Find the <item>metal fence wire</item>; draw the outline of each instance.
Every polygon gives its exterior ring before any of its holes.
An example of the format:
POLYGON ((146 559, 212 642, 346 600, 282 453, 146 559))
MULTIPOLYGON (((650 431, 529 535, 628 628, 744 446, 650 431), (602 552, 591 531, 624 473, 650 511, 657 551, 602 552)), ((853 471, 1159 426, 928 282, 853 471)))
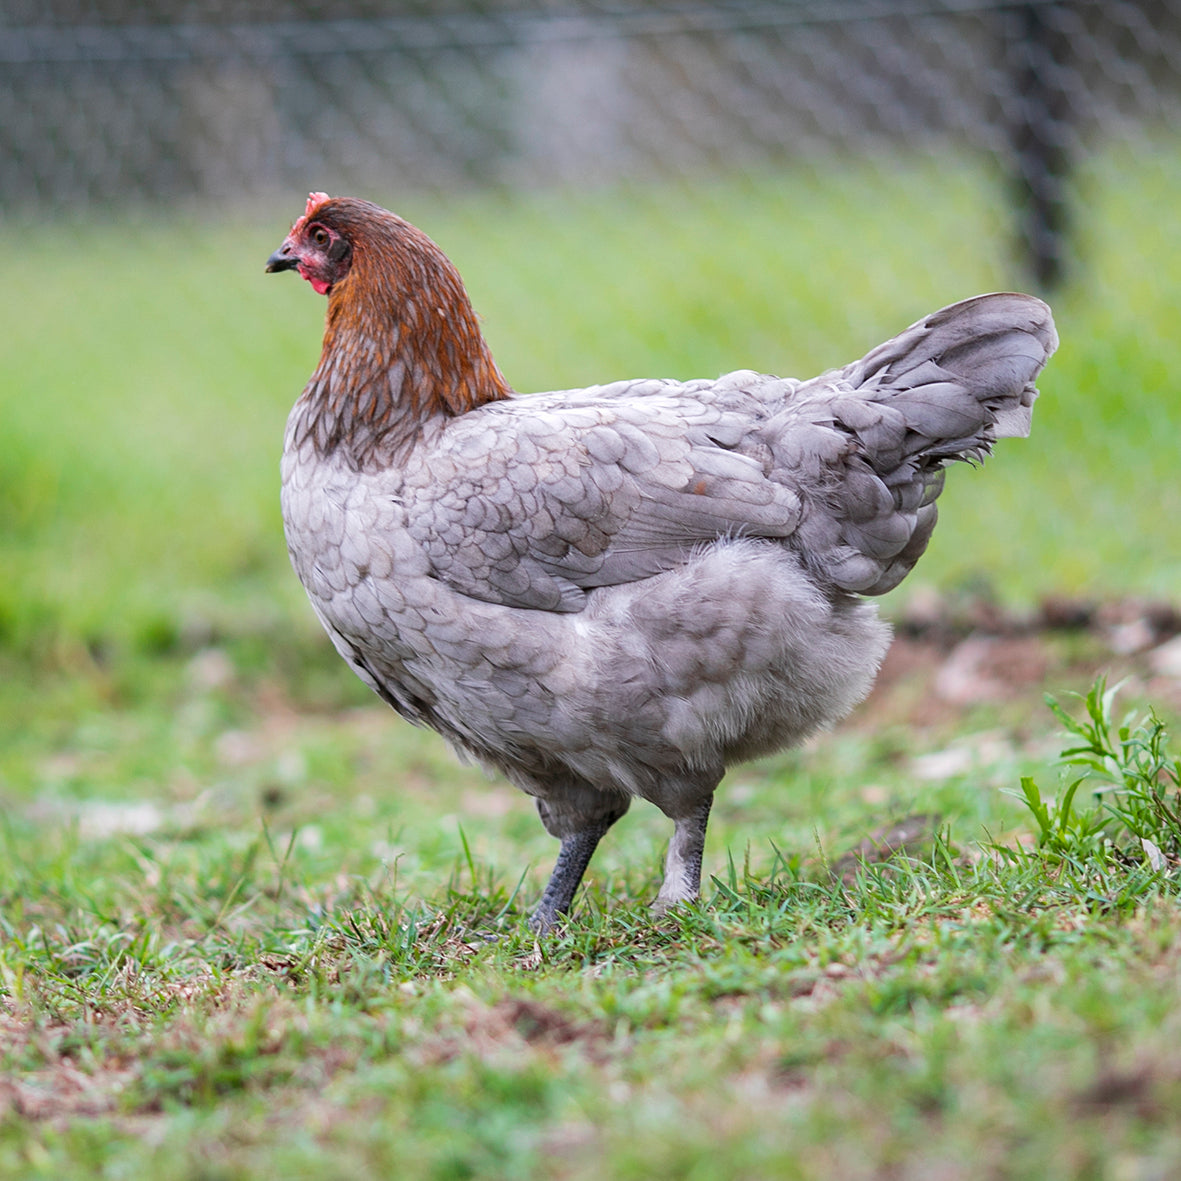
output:
POLYGON ((1072 178, 1080 163, 1106 143, 1147 139, 1176 127, 1181 101, 1181 0, 1009 3, 992 0, 732 0, 726 3, 460 2, 390 6, 232 0, 158 2, 145 22, 142 6, 116 0, 9 0, 0 21, 0 209, 78 212, 115 206, 268 197, 329 175, 340 190, 367 192, 397 186, 430 192, 487 187, 513 190, 609 184, 657 175, 688 179, 799 162, 835 152, 879 154, 953 144, 994 161, 1012 209, 1011 225, 1037 280, 1049 288, 1065 273, 1078 197, 1072 178))

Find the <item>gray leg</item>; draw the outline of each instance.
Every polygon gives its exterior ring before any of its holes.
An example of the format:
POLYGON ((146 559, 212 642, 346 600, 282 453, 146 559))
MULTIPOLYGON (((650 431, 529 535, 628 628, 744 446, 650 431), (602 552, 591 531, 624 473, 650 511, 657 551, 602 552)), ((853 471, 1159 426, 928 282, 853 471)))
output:
POLYGON ((567 912, 598 843, 614 822, 627 811, 630 801, 627 797, 609 797, 579 785, 571 785, 567 790, 546 800, 538 799, 538 810, 547 831, 561 840, 559 855, 539 905, 530 917, 529 924, 535 932, 544 933, 553 928, 561 915, 567 912))
POLYGON ((674 820, 675 829, 667 851, 663 883, 651 908, 659 915, 680 902, 695 900, 699 894, 705 837, 712 800, 712 795, 695 810, 674 820))
POLYGON ((559 917, 567 912, 597 845, 613 821, 605 821, 562 839, 559 855, 539 905, 530 917, 529 925, 535 932, 545 933, 554 927, 559 917))

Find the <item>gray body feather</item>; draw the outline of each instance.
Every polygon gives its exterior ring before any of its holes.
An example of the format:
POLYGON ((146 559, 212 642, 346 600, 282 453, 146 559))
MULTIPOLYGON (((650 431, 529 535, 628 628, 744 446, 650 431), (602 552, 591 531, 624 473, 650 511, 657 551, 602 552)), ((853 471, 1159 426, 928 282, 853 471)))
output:
MULTIPOLYGON (((430 725, 536 797, 546 828, 565 842, 604 830, 636 795, 651 800, 675 820, 704 814, 726 763, 793 744, 845 715, 867 692, 889 641, 889 631, 863 599, 894 587, 912 568, 931 536, 946 461, 983 456, 998 436, 1027 434, 1036 376, 1056 344, 1049 308, 1029 296, 979 296, 936 313, 844 368, 804 383, 741 371, 710 382, 634 381, 493 402, 452 418, 435 419, 399 462, 359 472, 340 455, 317 454, 293 411, 283 463, 283 512, 292 561, 334 643, 356 672, 408 720, 430 725)), ((693 896, 697 883, 671 853, 662 902, 693 896)))

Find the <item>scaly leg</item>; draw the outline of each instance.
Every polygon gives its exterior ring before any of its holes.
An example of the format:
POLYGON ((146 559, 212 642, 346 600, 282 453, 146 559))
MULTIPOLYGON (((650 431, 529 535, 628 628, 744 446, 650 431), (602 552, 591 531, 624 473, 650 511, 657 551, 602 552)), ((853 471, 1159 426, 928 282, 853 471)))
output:
POLYGON ((560 852, 541 901, 529 919, 529 925, 537 933, 544 934, 553 928, 561 915, 567 912, 597 845, 617 817, 613 816, 592 822, 576 832, 561 838, 560 852))
POLYGON ((651 906, 660 915, 680 902, 695 900, 699 894, 705 837, 712 801, 711 795, 696 810, 674 820, 674 832, 670 841, 666 858, 664 879, 657 897, 651 906))

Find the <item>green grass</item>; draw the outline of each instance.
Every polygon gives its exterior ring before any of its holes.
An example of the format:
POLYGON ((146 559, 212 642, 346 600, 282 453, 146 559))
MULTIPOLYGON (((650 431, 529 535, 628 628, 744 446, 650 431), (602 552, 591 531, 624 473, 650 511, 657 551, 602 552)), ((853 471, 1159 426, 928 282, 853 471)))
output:
MULTIPOLYGON (((1003 793, 1034 760, 1047 793, 1058 778, 1035 753, 1054 720, 1049 711, 983 764, 942 784, 920 778, 901 724, 841 732, 813 751, 739 771, 720 795, 706 858, 713 875, 703 903, 655 922, 647 912, 667 824, 640 807, 604 843, 568 928, 538 944, 520 921, 554 852, 525 799, 444 761, 432 741, 392 724, 377 707, 291 715, 263 677, 191 668, 173 699, 92 712, 23 803, 11 797, 0 835, 0 1174, 5 1177, 306 1178, 881 1177, 1169 1176, 1181 1161, 1177 1000, 1178 908, 1168 875, 1103 860, 1072 864, 1012 841, 1023 826, 1021 805, 1003 793), (940 834, 910 855, 834 878, 827 867, 879 819, 920 807, 944 812, 940 834), (988 855, 986 834, 1009 854, 988 855)), ((934 744, 1017 715, 984 712, 923 738, 934 744)))
MULTIPOLYGON (((1062 720, 1038 703, 1039 684, 964 712, 929 712, 930 677, 917 674, 810 749, 734 770, 719 795, 707 846, 704 902, 655 922, 649 915, 668 823, 638 806, 602 845, 567 929, 539 944, 522 925, 555 852, 526 798, 456 762, 434 736, 404 727, 350 676, 318 631, 283 554, 275 473, 285 413, 316 358, 323 306, 304 285, 261 273, 299 201, 287 208, 173 220, 2 227, 0 240, 20 274, 2 296, 9 339, 0 406, 0 1176, 25 1179, 466 1178, 1157 1178, 1181 1168, 1178 957, 1174 759, 1158 730, 1068 706, 1107 776, 1101 798, 1052 761, 1062 720), (941 815, 938 831, 905 856, 854 871, 840 857, 885 822, 917 813, 941 815), (920 755, 972 751, 936 772, 920 755)), ((1013 284, 995 178, 968 159, 893 162, 832 160, 797 171, 631 191, 421 202, 375 193, 425 226, 461 265, 501 363, 519 389, 554 388, 643 373, 691 376, 745 366, 803 375, 849 359, 938 304, 1013 284)), ((1175 454, 1181 262, 1159 246, 1161 219, 1173 216, 1181 155, 1169 147, 1096 157, 1081 174, 1080 280, 1055 301, 1064 346, 1046 374, 1031 441, 1005 443, 985 470, 952 472, 935 541, 915 578, 951 591, 988 580, 1002 599, 1021 604, 1044 592, 1170 594, 1181 553, 1175 454)), ((1106 655, 1071 636, 1046 639, 1050 690, 1083 689, 1106 655)))

